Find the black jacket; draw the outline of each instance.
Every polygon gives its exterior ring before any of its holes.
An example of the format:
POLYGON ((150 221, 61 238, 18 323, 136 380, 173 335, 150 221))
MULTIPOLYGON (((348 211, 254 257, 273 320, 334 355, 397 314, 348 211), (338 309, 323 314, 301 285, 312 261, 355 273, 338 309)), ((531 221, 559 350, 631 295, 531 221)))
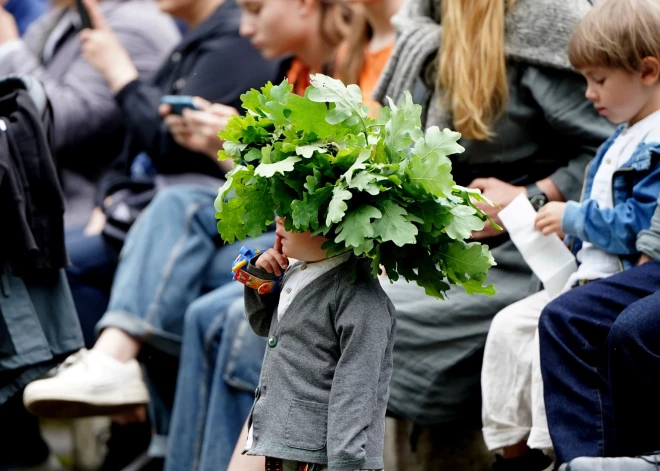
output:
POLYGON ((123 113, 128 133, 123 151, 114 163, 112 171, 102 179, 97 192, 97 204, 101 205, 103 199, 115 185, 120 184, 129 174, 132 161, 141 151, 148 154, 157 172, 163 174, 198 173, 221 177, 222 172, 219 166, 208 156, 190 151, 176 144, 157 112, 161 96, 170 94, 201 96, 212 102, 222 103, 240 109, 240 95, 249 89, 261 87, 268 81, 279 82, 284 76, 280 61, 265 61, 248 40, 239 36, 240 10, 233 0, 226 0, 211 17, 188 33, 150 83, 139 80, 129 83, 117 94, 116 99, 123 113))
POLYGON ((9 261, 14 272, 27 278, 52 276, 68 262, 65 249, 63 216, 64 210, 64 200, 60 187, 55 164, 51 155, 48 134, 48 130, 52 123, 50 109, 46 104, 40 110, 26 89, 25 81, 18 79, 0 81, 0 263, 9 261))

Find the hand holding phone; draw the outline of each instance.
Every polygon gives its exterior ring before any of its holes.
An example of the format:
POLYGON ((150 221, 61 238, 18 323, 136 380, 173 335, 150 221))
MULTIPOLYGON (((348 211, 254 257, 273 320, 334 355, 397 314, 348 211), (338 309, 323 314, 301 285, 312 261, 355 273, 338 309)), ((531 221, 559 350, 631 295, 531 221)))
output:
POLYGON ((195 104, 192 96, 165 95, 161 99, 161 103, 169 105, 171 108, 171 113, 177 115, 181 115, 186 108, 194 110, 200 110, 195 104))
POLYGON ((82 28, 85 29, 93 29, 93 25, 88 11, 82 0, 76 0, 76 4, 79 15, 81 20, 82 28))

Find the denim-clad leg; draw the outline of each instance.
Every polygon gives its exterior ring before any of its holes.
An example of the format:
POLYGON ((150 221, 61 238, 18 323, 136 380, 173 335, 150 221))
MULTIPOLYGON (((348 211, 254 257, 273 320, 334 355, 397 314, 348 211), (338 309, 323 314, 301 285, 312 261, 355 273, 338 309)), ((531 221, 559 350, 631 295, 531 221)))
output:
MULTIPOLYGON (((660 261, 654 261, 603 280, 593 282, 570 291, 551 302, 543 312, 539 325, 540 350, 545 402, 549 428, 558 463, 562 463, 581 456, 609 456, 617 453, 615 434, 614 409, 610 387, 607 359, 608 338, 620 315, 628 306, 660 289, 660 261)), ((635 399, 635 395, 624 382, 619 385, 635 399)))
POLYGON ((68 230, 66 236, 66 246, 71 264, 66 270, 67 277, 82 329, 86 348, 91 348, 96 340, 95 327, 107 308, 113 279, 117 265, 119 250, 105 239, 102 235, 90 236, 83 235, 83 228, 68 230))
POLYGON ((204 187, 183 185, 164 189, 157 195, 128 233, 115 275, 108 310, 96 326, 98 331, 108 327, 115 327, 123 330, 145 344, 140 359, 145 367, 151 397, 150 412, 156 433, 151 450, 152 456, 162 456, 165 452, 177 374, 177 365, 180 352, 184 325, 184 315, 190 304, 207 291, 232 282, 231 265, 243 243, 261 248, 272 247, 275 237, 273 233, 268 233, 254 240, 223 246, 217 231, 214 204, 217 192, 204 187))
POLYGON ((226 469, 245 420, 253 403, 253 394, 258 382, 266 340, 256 336, 250 328, 245 317, 242 299, 243 286, 236 283, 213 291, 192 304, 187 311, 177 390, 169 437, 169 448, 165 466, 165 471, 213 471, 226 469), (229 299, 235 301, 228 310, 229 299))
POLYGON ((614 323, 607 341, 609 378, 613 401, 616 445, 616 455, 633 456, 654 452, 660 449, 660 432, 656 426, 648 425, 660 423, 660 379, 657 373, 660 369, 660 290, 654 294, 637 301, 622 312, 614 323))
MULTIPOLYGON (((220 244, 213 205, 217 193, 209 188, 190 186, 177 186, 164 189, 154 199, 128 233, 117 270, 107 311, 97 326, 97 331, 107 327, 116 327, 168 354, 178 355, 183 327, 183 316, 189 304, 201 295, 209 266, 214 260, 220 244)), ((224 281, 230 282, 229 269, 224 281)), ((228 258, 232 255, 234 249, 229 249, 228 258)))

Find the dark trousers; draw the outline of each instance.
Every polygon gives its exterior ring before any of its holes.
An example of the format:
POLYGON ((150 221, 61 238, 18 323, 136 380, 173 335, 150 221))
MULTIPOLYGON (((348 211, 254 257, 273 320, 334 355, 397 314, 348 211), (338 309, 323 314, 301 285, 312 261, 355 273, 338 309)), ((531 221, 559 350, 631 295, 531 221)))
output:
POLYGON ((654 261, 608 278, 576 288, 556 299, 547 306, 541 317, 539 327, 540 350, 545 402, 549 429, 559 464, 580 456, 633 456, 660 449, 660 369, 660 261, 654 261))

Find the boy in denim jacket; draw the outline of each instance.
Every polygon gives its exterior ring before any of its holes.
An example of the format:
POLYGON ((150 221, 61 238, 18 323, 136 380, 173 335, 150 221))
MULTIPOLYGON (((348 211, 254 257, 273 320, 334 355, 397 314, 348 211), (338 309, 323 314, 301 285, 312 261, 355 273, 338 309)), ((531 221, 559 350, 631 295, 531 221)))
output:
MULTIPOLYGON (((544 234, 568 235, 580 266, 567 283, 566 289, 609 276, 634 266, 640 256, 635 246, 638 233, 649 228, 660 190, 660 37, 660 3, 655 0, 605 0, 590 11, 577 26, 569 45, 569 57, 572 64, 587 80, 586 96, 603 116, 615 123, 622 123, 613 135, 602 145, 587 171, 582 202, 549 202, 538 211, 535 227, 544 234)), ((552 460, 541 452, 552 448, 546 420, 539 360, 537 329, 540 314, 550 298, 544 290, 503 309, 494 319, 486 342, 482 372, 483 434, 489 450, 504 449, 504 457, 498 457, 494 470, 521 469, 532 471, 546 469, 552 460)))

